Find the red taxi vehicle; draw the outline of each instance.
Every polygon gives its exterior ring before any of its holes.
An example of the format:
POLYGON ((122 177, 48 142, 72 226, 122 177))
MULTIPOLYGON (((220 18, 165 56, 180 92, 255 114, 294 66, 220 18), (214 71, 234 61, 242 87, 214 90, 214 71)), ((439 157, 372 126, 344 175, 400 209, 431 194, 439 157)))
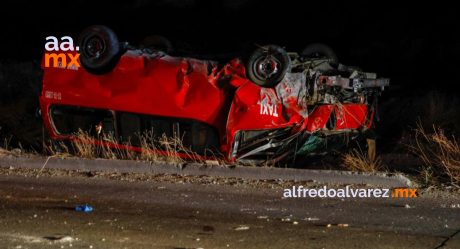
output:
POLYGON ((146 47, 134 47, 125 42, 120 42, 114 32, 107 27, 98 25, 87 28, 79 37, 80 67, 44 67, 43 85, 40 100, 41 113, 47 131, 53 140, 71 140, 79 130, 89 131, 98 143, 98 133, 110 134, 118 139, 114 146, 123 146, 129 142, 127 149, 140 150, 139 134, 150 131, 156 136, 178 136, 186 147, 202 156, 221 155, 230 161, 275 162, 327 150, 327 141, 339 137, 357 137, 372 129, 379 95, 389 83, 388 79, 376 77, 376 73, 367 73, 353 67, 348 67, 339 63, 335 54, 329 47, 321 44, 312 44, 299 53, 291 53, 276 45, 260 46, 245 58, 234 58, 225 63, 170 55, 163 43, 146 47))

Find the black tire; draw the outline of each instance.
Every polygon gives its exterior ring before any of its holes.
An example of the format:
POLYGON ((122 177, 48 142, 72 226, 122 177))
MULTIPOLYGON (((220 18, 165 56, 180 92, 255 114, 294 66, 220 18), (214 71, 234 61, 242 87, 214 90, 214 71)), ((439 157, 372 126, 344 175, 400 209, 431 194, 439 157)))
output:
POLYGON ((290 68, 291 62, 289 57, 286 51, 282 48, 278 46, 274 45, 269 45, 258 48, 254 51, 249 58, 246 64, 246 73, 248 78, 254 83, 262 87, 273 87, 277 85, 284 77, 290 68))
POLYGON ((139 44, 141 48, 145 48, 162 51, 168 54, 172 53, 173 51, 173 46, 171 42, 166 38, 162 36, 156 35, 152 35, 143 39, 139 44))
POLYGON ((322 58, 331 59, 330 64, 333 65, 338 65, 338 58, 335 52, 328 46, 324 44, 318 43, 313 44, 309 45, 302 51, 301 55, 303 58, 314 59, 318 58, 322 58))
POLYGON ((95 25, 87 28, 80 34, 79 41, 80 61, 84 69, 93 74, 102 74, 110 72, 117 64, 123 52, 121 45, 114 31, 105 26, 99 25, 95 25))

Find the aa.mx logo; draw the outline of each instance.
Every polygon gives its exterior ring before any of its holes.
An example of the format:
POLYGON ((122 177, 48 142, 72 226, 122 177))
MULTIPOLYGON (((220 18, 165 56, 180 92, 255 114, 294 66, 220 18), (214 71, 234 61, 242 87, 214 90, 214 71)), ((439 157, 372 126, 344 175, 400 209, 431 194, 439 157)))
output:
POLYGON ((46 37, 45 50, 46 50, 45 57, 44 66, 47 67, 65 68, 68 69, 76 70, 80 67, 79 58, 80 54, 78 53, 79 49, 79 46, 74 47, 73 39, 69 36, 65 36, 61 37, 61 43, 57 38, 53 36, 46 37))

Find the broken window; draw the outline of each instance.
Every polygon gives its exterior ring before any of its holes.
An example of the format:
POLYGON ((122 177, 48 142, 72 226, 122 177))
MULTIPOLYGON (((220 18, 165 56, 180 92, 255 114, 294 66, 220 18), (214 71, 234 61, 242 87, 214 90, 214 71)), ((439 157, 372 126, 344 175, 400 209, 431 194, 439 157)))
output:
POLYGON ((52 121, 57 133, 64 135, 70 135, 78 133, 80 130, 88 133, 93 136, 98 136, 104 134, 114 134, 115 129, 114 124, 114 117, 112 111, 90 108, 58 105, 60 106, 52 106, 50 109, 50 113, 52 121))

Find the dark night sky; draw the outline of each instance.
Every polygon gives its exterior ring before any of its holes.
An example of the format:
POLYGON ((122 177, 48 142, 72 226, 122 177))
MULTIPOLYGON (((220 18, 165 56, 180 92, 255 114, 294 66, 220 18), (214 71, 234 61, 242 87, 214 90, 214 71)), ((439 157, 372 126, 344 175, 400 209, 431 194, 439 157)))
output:
POLYGON ((410 86, 419 85, 429 86, 436 82, 436 87, 443 86, 447 87, 457 85, 456 75, 460 57, 460 9, 453 4, 442 4, 438 2, 406 4, 384 1, 377 3, 369 1, 361 3, 346 1, 278 1, 270 2, 262 0, 163 0, 155 1, 137 0, 120 3, 109 0, 99 1, 80 0, 71 2, 61 1, 31 1, 17 0, 3 3, 0 11, 1 35, 0 59, 14 59, 21 60, 40 59, 45 39, 49 35, 70 35, 76 39, 79 32, 87 26, 94 24, 104 24, 113 28, 119 35, 120 39, 135 43, 147 35, 160 34, 179 44, 188 44, 196 53, 211 54, 238 51, 242 51, 252 44, 264 44, 271 43, 284 46, 290 51, 299 51, 308 44, 314 42, 323 42, 334 48, 343 64, 359 65, 366 70, 377 72, 381 75, 392 78, 395 84, 410 86))

